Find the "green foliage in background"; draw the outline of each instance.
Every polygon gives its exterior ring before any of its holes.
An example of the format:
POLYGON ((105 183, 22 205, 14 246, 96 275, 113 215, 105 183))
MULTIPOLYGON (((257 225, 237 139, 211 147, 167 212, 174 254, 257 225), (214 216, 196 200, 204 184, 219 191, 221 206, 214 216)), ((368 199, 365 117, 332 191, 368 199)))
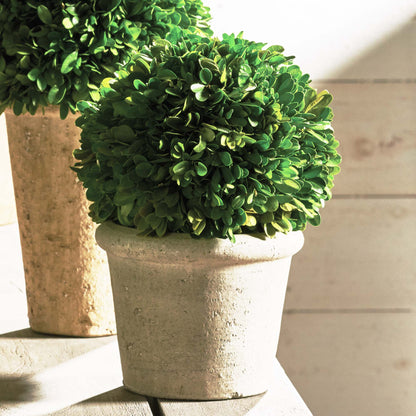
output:
POLYGON ((82 130, 81 147, 73 153, 79 161, 74 168, 87 190, 87 197, 91 201, 90 216, 98 223, 111 220, 125 226, 136 227, 140 233, 161 236, 169 232, 189 233, 194 236, 229 238, 233 241, 235 233, 264 233, 270 237, 279 232, 304 229, 307 222, 317 226, 320 222, 319 208, 330 198, 334 175, 339 172, 340 159, 330 122, 333 115, 328 105, 333 97, 326 91, 318 93, 309 86, 310 80, 289 57, 283 56, 283 47, 254 43, 232 35, 224 35, 223 40, 213 39, 192 35, 183 41, 180 31, 175 31, 165 40, 156 41, 119 72, 116 79, 106 79, 100 88, 101 100, 97 103, 81 101, 77 106, 83 115, 76 122, 82 130))
POLYGON ((93 0, 89 1, 23 0, 0 0, 0 114, 6 107, 12 107, 16 115, 27 112, 34 114, 39 106, 60 105, 61 118, 65 118, 69 111, 75 112, 77 100, 99 99, 98 86, 103 79, 113 74, 119 63, 127 62, 133 50, 151 41, 155 37, 164 38, 171 29, 177 26, 193 32, 212 34, 207 24, 210 17, 208 10, 200 0, 93 0))

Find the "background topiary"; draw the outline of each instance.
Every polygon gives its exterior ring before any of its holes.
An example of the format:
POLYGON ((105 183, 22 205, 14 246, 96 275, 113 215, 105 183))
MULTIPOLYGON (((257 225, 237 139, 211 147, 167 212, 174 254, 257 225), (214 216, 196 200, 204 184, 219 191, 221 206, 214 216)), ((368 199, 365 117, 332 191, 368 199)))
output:
POLYGON ((153 46, 147 47, 112 80, 105 80, 100 90, 100 103, 82 102, 78 105, 83 115, 76 121, 81 130, 81 148, 73 153, 79 161, 74 168, 87 190, 87 197, 91 201, 90 216, 98 223, 109 220, 138 229, 140 233, 163 235, 168 232, 184 232, 195 236, 233 238, 235 233, 260 232, 271 236, 278 232, 304 229, 307 222, 317 226, 320 222, 319 209, 331 196, 334 175, 339 172, 340 157, 330 124, 332 112, 328 105, 333 97, 326 91, 319 93, 309 86, 310 78, 292 63, 292 57, 285 57, 281 46, 274 46, 264 49, 265 45, 226 35, 220 40, 191 35, 185 41, 179 32, 172 32, 166 41, 156 41, 153 46))
POLYGON ((12 107, 16 115, 27 112, 34 114, 39 106, 60 105, 61 118, 65 118, 69 110, 75 112, 77 100, 98 99, 97 85, 118 68, 117 64, 128 60, 132 50, 150 42, 153 37, 164 37, 171 28, 178 26, 190 31, 211 33, 207 23, 210 18, 208 10, 200 0, 100 0, 83 1, 29 0, 0 0, 0 114, 6 107, 12 107))

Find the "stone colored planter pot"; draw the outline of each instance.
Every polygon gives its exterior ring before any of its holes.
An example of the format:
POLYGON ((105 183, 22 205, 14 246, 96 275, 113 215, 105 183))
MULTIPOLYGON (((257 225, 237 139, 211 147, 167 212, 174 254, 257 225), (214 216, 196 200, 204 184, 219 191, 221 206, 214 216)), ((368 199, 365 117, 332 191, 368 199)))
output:
POLYGON ((76 116, 71 115, 64 121, 60 120, 57 108, 47 108, 44 114, 39 112, 34 116, 27 114, 16 117, 10 110, 6 110, 6 120, 18 219, 25 275, 29 320, 32 330, 45 333, 74 336, 101 336, 115 333, 115 321, 108 265, 105 254, 97 245, 94 237, 95 227, 88 215, 88 202, 81 184, 70 167, 74 162, 71 151, 79 145, 80 130, 74 124, 76 116))
POLYGON ((267 390, 273 367, 277 348, 284 301, 291 258, 303 246, 303 233, 297 232, 278 236, 274 239, 262 239, 246 235, 237 236, 237 242, 233 245, 229 240, 213 239, 192 239, 189 235, 172 234, 162 238, 137 236, 137 230, 107 222, 97 227, 96 238, 99 245, 107 251, 111 275, 124 384, 129 390, 145 395, 164 398, 201 400, 233 398, 258 394, 267 390))

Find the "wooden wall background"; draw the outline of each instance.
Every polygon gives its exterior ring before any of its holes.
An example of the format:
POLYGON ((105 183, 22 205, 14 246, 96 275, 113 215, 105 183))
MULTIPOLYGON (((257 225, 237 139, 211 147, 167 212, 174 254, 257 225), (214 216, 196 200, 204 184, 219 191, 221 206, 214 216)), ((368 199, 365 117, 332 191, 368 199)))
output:
POLYGON ((280 361, 315 416, 405 416, 416 415, 416 138, 416 21, 415 17, 393 35, 337 73, 335 77, 315 83, 318 89, 326 88, 334 94, 334 129, 341 144, 340 151, 343 157, 342 172, 335 180, 334 199, 328 203, 322 214, 323 222, 319 228, 309 227, 305 233, 305 247, 293 260, 278 355, 280 361))

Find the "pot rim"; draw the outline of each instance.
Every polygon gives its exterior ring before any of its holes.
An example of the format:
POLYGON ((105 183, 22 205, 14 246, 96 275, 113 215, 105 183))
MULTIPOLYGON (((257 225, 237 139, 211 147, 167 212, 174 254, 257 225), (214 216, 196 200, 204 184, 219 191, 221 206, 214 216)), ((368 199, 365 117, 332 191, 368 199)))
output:
MULTIPOLYGON (((38 106, 36 113, 32 115, 28 112, 23 113, 17 116, 14 113, 12 107, 7 107, 3 112, 8 116, 20 117, 24 116, 31 117, 51 117, 60 118, 60 105, 49 105, 47 106, 38 106)), ((78 110, 75 114, 69 111, 67 116, 62 122, 70 118, 77 118, 81 115, 78 110)))
POLYGON ((99 225, 96 231, 96 240, 99 246, 112 256, 128 258, 136 258, 142 261, 152 262, 193 263, 197 263, 201 257, 211 256, 213 262, 227 262, 250 263, 262 261, 271 261, 292 256, 300 250, 304 243, 304 237, 302 231, 296 231, 286 234, 278 233, 272 239, 261 234, 237 234, 235 244, 228 239, 212 238, 204 238, 196 239, 185 233, 171 233, 162 237, 137 235, 137 229, 119 225, 109 220, 99 225))

